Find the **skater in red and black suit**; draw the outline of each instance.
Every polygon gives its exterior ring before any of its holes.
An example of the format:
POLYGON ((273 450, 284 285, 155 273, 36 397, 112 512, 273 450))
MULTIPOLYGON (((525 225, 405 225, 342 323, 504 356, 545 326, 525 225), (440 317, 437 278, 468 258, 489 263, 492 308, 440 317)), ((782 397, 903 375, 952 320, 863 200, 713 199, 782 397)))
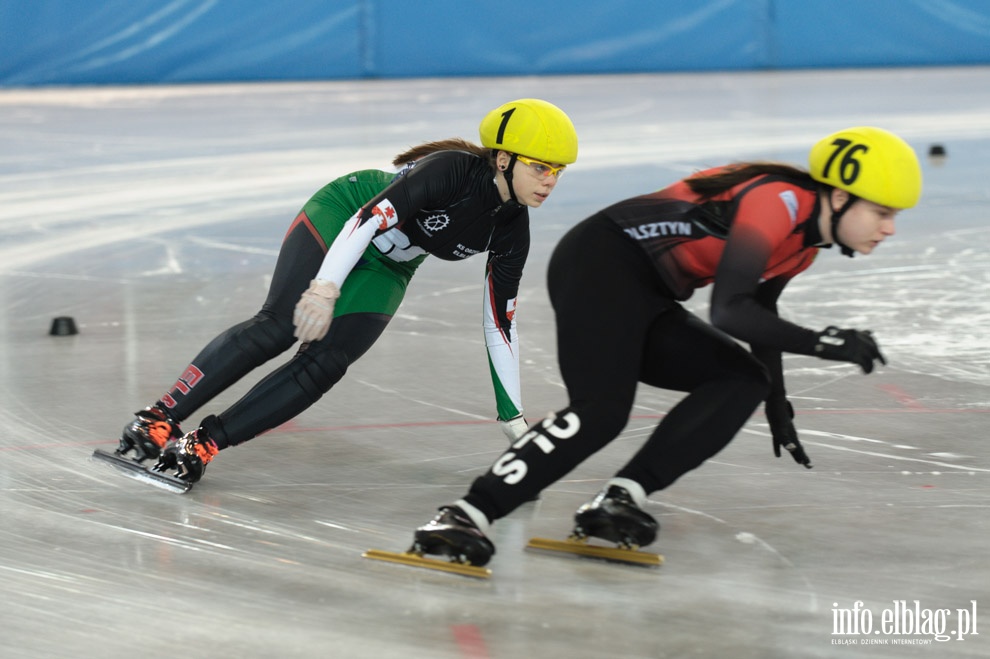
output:
POLYGON ((897 136, 875 127, 855 127, 831 134, 814 145, 809 155, 810 171, 780 163, 744 163, 703 171, 657 192, 621 201, 579 223, 559 241, 548 267, 548 288, 556 319, 559 363, 570 405, 534 425, 475 482, 463 499, 442 508, 436 518, 416 531, 413 551, 484 565, 495 549, 485 534, 491 522, 509 514, 618 436, 628 421, 638 382, 688 394, 668 412, 639 452, 575 516, 575 536, 596 536, 627 547, 648 545, 655 539, 659 524, 642 508, 649 494, 662 490, 724 448, 762 402, 771 429, 775 455, 783 448, 801 465, 812 467, 793 424, 793 410, 786 396, 780 354, 785 352, 853 363, 869 374, 884 359, 871 332, 830 327, 817 332, 780 318, 776 303, 787 282, 810 266, 821 248, 838 245, 844 254, 868 254, 894 233, 894 216, 920 199, 922 172, 913 150, 897 136), (711 283, 710 325, 688 312, 680 303, 711 283))

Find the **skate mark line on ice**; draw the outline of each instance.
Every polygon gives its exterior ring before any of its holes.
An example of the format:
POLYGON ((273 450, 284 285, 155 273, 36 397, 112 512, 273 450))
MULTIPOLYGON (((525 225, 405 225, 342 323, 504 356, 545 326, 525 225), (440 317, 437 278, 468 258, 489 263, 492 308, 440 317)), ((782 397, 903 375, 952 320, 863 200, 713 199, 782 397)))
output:
POLYGON ((39 578, 70 583, 79 583, 81 580, 73 576, 68 576, 40 570, 36 570, 16 568, 8 566, 0 565, 0 570, 29 576, 39 578))
POLYGON ((933 460, 892 455, 893 454, 861 450, 819 442, 813 442, 805 439, 803 443, 808 445, 829 448, 834 450, 850 452, 876 457, 880 457, 893 460, 916 462, 929 465, 961 471, 990 473, 990 469, 971 466, 947 463, 933 460))
POLYGON ((481 420, 487 420, 487 417, 451 408, 446 407, 429 402, 409 397, 404 395, 399 391, 387 388, 377 384, 363 380, 358 380, 359 383, 386 394, 403 399, 408 400, 422 406, 435 408, 452 413, 481 420))
MULTIPOLYGON (((789 568, 795 568, 795 564, 777 549, 755 534, 748 532, 740 531, 735 534, 734 538, 742 544, 756 544, 772 554, 789 568)), ((706 512, 672 504, 668 502, 654 502, 650 503, 658 503, 664 507, 699 516, 712 520, 728 527, 727 521, 706 512)), ((809 613, 818 611, 817 593, 811 581, 799 570, 798 575, 804 585, 809 598, 809 613)))
MULTIPOLYGON (((934 460, 896 455, 892 454, 858 449, 817 441, 803 439, 803 443, 813 446, 829 448, 834 450, 851 452, 874 457, 880 457, 895 460, 915 462, 943 468, 964 471, 990 473, 990 469, 960 464, 955 464, 934 460)), ((801 435, 806 436, 816 436, 825 438, 878 444, 898 448, 883 440, 812 430, 802 430, 801 435)), ((743 432, 759 435, 765 437, 771 437, 769 433, 744 428, 743 432)))

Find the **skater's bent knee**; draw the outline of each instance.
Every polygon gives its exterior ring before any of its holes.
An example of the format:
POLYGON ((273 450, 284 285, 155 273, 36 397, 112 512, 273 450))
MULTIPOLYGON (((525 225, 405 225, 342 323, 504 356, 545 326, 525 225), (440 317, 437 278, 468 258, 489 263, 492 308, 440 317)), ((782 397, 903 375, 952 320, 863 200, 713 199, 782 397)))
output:
POLYGON ((295 377, 301 388, 310 395, 317 398, 326 392, 344 376, 349 365, 349 361, 346 355, 340 351, 331 348, 312 352, 308 350, 299 354, 295 359, 297 366, 295 377))
POLYGON ((557 418, 566 417, 567 413, 575 414, 581 426, 594 426, 594 436, 603 438, 608 441, 617 436, 628 423, 630 410, 630 406, 614 401, 603 400, 591 402, 574 403, 563 411, 556 414, 557 418))
POLYGON ((235 339, 242 350, 253 358, 260 360, 266 360, 276 356, 290 348, 295 341, 293 324, 288 320, 260 313, 249 321, 243 324, 235 334, 235 339))

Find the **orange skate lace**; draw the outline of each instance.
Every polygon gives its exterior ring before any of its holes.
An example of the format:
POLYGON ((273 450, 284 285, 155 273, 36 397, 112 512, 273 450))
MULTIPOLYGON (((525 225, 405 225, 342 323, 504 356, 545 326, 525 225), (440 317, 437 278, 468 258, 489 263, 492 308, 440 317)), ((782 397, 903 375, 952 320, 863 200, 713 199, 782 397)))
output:
POLYGON ((171 435, 171 424, 161 421, 152 421, 147 426, 147 433, 151 440, 160 448, 164 447, 171 435))
POLYGON ((218 452, 217 444, 208 438, 205 442, 197 441, 193 442, 193 449, 204 465, 210 462, 218 452))

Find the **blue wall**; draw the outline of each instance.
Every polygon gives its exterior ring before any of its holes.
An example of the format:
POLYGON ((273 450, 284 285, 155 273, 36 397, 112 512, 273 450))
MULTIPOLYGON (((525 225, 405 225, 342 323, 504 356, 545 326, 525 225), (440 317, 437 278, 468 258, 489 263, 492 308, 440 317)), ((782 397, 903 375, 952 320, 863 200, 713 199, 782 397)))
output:
POLYGON ((505 75, 768 69, 778 68, 990 64, 990 2, 983 0, 565 0, 561 2, 446 0, 198 0, 0 0, 0 86, 322 79, 421 76, 505 75))

